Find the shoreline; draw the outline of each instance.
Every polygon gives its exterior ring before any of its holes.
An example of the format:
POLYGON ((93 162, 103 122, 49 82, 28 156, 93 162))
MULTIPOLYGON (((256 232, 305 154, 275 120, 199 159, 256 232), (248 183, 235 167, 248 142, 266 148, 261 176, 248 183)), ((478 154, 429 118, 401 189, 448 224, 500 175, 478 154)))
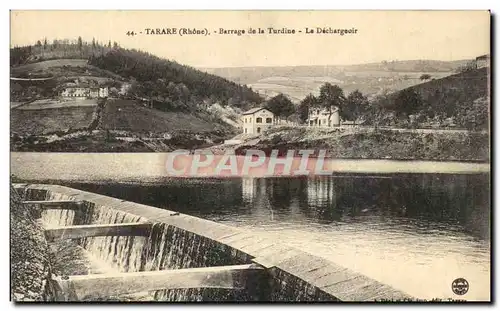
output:
MULTIPOLYGON (((432 159, 410 158, 392 158, 388 157, 384 158, 377 158, 345 157, 337 157, 325 156, 324 160, 334 160, 357 161, 383 161, 406 162, 434 162, 447 163, 445 162, 458 163, 483 164, 491 165, 491 161, 476 159, 432 159)), ((16 154, 38 154, 42 155, 65 154, 76 154, 80 155, 84 154, 99 155, 99 154, 106 155, 136 155, 140 154, 149 155, 164 155, 172 152, 145 152, 141 151, 133 152, 83 152, 65 151, 61 152, 39 151, 32 152, 28 151, 15 151, 11 150, 9 155, 16 154)), ((320 158, 317 155, 313 154, 307 158, 314 159, 320 158)), ((258 148, 248 148, 247 150, 263 150, 258 148)), ((236 154, 236 156, 246 156, 243 154, 236 154)), ((214 155, 224 155, 215 152, 214 155)), ((276 158, 286 158, 281 155, 276 158)), ((201 150, 208 150, 209 148, 205 149, 198 149, 201 150)), ((280 149, 272 149, 276 151, 280 149)), ((300 158, 299 156, 294 158, 300 158)))

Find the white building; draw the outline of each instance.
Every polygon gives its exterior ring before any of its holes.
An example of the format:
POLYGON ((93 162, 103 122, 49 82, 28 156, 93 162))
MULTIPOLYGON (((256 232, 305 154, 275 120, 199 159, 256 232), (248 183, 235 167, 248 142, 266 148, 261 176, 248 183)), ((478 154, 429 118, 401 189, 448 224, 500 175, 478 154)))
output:
POLYGON ((100 89, 99 87, 98 93, 98 97, 103 98, 105 98, 109 96, 109 91, 108 87, 101 87, 100 89))
POLYGON ((61 93, 61 96, 65 97, 80 98, 85 98, 89 97, 89 90, 88 88, 80 87, 67 87, 69 88, 65 88, 61 93))
POLYGON ((244 134, 258 134, 262 132, 272 126, 276 123, 275 117, 273 113, 265 108, 261 107, 257 108, 251 109, 243 113, 241 117, 242 124, 244 134))
POLYGON ((106 87, 97 88, 81 87, 67 87, 61 92, 61 96, 63 97, 80 98, 104 98, 109 96, 109 89, 106 87))
POLYGON ((329 112, 327 109, 313 108, 310 109, 307 124, 314 127, 334 127, 340 125, 340 121, 339 108, 337 107, 333 107, 331 117, 329 112))

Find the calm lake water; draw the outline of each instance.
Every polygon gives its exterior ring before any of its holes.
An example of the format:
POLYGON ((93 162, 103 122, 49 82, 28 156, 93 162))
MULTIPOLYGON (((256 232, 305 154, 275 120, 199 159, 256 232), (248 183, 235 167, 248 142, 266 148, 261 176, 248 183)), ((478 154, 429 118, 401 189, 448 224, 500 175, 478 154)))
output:
MULTIPOLYGON (((143 177, 149 183, 141 184, 132 181, 131 172, 137 175, 138 168, 130 164, 136 160, 121 160, 120 155, 109 155, 98 160, 95 156, 73 158, 69 155, 51 156, 50 160, 40 155, 12 154, 12 173, 21 178, 35 180, 51 179, 55 183, 184 213, 247 229, 272 239, 276 239, 366 275, 422 299, 447 298, 474 300, 490 300, 490 193, 489 174, 385 174, 370 175, 362 174, 308 178, 165 179, 152 174, 151 167, 143 177), (462 297, 452 293, 451 282, 460 276, 471 284, 468 293, 462 297)), ((143 162, 157 163, 146 157, 143 162)))

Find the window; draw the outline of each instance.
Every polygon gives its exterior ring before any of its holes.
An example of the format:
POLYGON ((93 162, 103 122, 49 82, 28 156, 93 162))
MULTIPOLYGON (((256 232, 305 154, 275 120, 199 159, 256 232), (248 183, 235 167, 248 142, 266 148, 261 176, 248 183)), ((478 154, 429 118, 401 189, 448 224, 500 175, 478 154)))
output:
POLYGON ((261 128, 259 127, 257 127, 257 133, 260 133, 261 132, 261 128))
POLYGON ((318 125, 321 125, 321 120, 319 120, 318 123, 318 125))
POLYGON ((266 123, 270 124, 271 122, 272 124, 272 118, 266 118, 266 123))
POLYGON ((245 117, 244 122, 247 123, 247 118, 246 119, 245 117))
MULTIPOLYGON (((247 133, 247 128, 245 128, 245 133, 247 133)), ((246 119, 245 120, 246 122, 246 119)))
POLYGON ((256 123, 262 123, 262 119, 263 118, 260 117, 256 118, 256 123))
POLYGON ((250 124, 252 122, 252 118, 250 116, 249 120, 250 124))

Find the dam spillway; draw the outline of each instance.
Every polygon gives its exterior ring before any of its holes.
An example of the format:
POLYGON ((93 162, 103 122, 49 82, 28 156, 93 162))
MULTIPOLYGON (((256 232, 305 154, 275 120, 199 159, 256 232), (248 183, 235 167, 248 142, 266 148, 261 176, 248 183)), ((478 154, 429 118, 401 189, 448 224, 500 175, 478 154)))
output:
POLYGON ((277 240, 264 239, 251 232, 188 215, 57 185, 29 184, 14 184, 14 188, 28 208, 36 206, 40 209, 40 216, 48 244, 69 239, 101 268, 77 276, 69 275, 55 276, 50 272, 45 276, 53 294, 46 299, 71 301, 120 300, 120 294, 132 294, 136 291, 148 291, 145 301, 363 301, 412 299, 408 295, 391 287, 326 260, 285 245, 277 240), (157 284, 152 287, 143 286, 145 282, 157 284), (115 289, 106 291, 105 287, 115 289))

